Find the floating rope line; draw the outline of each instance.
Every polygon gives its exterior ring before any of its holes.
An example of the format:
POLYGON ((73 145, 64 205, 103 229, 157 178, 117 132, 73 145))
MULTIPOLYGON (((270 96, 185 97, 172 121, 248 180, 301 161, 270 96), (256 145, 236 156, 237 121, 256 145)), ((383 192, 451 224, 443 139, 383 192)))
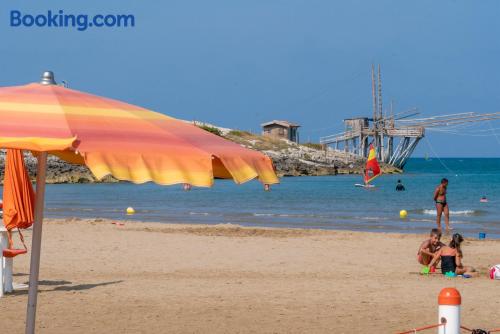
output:
POLYGON ((424 137, 425 141, 430 149, 441 164, 446 170, 452 174, 457 175, 445 164, 444 163, 439 157, 435 151, 432 147, 429 141, 426 137, 424 137))

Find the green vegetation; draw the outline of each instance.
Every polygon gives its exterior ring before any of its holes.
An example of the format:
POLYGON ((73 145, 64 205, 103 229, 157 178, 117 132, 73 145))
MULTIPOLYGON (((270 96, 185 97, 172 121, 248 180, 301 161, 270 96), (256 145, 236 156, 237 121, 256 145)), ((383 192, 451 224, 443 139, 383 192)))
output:
POLYGON ((289 148, 291 146, 289 144, 282 140, 270 137, 254 134, 247 131, 237 130, 231 130, 225 137, 232 141, 250 148, 262 151, 269 150, 279 151, 284 150, 289 148))
POLYGON ((323 145, 318 143, 317 143, 307 142, 309 143, 305 143, 301 145, 314 149, 318 150, 322 150, 323 149, 323 145))
POLYGON ((236 130, 232 130, 227 134, 231 136, 244 137, 248 137, 253 135, 251 133, 247 131, 236 130))
POLYGON ((218 136, 222 136, 222 132, 217 128, 211 126, 205 125, 197 125, 198 127, 202 129, 218 136))

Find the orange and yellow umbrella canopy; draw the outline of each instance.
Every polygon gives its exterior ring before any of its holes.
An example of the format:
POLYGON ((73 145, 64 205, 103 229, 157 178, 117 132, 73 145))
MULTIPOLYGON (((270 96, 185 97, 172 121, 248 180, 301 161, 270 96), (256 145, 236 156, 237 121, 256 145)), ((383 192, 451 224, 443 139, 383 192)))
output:
POLYGON ((41 82, 21 86, 0 88, 0 147, 38 152, 37 180, 32 240, 26 328, 26 333, 34 333, 41 245, 44 199, 46 161, 48 153, 53 154, 68 162, 87 165, 93 174, 99 179, 109 174, 118 179, 139 183, 151 181, 164 185, 183 183, 199 186, 212 186, 214 178, 231 178, 238 184, 256 178, 265 184, 279 183, 270 158, 260 153, 240 146, 185 122, 130 104, 81 92, 56 85, 51 72, 46 72, 41 82))
MULTIPOLYGON (((183 121, 130 104, 81 92, 52 84, 46 84, 42 82, 21 86, 0 88, 0 147, 51 153, 68 162, 87 165, 93 174, 99 179, 107 175, 111 175, 118 179, 139 183, 151 181, 163 185, 186 183, 198 186, 212 186, 214 178, 231 178, 238 184, 256 178, 265 184, 274 184, 279 182, 273 168, 271 159, 263 154, 240 146, 183 121)), ((54 79, 47 74, 49 82, 54 79)))

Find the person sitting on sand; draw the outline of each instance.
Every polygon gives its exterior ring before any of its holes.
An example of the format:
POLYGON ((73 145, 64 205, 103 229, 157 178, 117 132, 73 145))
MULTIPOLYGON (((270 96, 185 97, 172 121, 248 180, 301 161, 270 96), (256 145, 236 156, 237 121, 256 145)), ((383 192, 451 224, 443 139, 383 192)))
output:
MULTIPOLYGON (((437 228, 433 228, 430 233, 430 238, 422 242, 418 251, 417 255, 417 259, 419 263, 426 266, 430 264, 435 254, 445 245, 440 241, 441 237, 441 232, 437 228)), ((438 261, 437 262, 433 265, 437 265, 438 261)))
POLYGON ((464 239, 459 233, 454 233, 448 246, 443 246, 440 250, 436 252, 432 260, 428 266, 431 267, 441 260, 441 267, 443 275, 449 272, 457 274, 457 275, 468 274, 475 272, 474 268, 468 266, 464 266, 462 263, 463 254, 461 248, 461 244, 464 239))
POLYGON ((452 229, 449 223, 449 208, 446 197, 447 191, 448 181, 445 177, 441 181, 440 185, 437 186, 435 190, 433 200, 434 198, 436 208, 437 216, 436 220, 437 228, 441 231, 441 217, 444 212, 445 218, 445 223, 447 231, 452 229))

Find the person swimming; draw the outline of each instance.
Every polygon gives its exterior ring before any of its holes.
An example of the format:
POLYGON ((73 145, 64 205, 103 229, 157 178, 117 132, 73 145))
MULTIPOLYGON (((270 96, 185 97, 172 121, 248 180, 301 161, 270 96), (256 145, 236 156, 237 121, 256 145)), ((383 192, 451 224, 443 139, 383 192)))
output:
POLYGON ((443 212, 445 216, 445 220, 446 230, 451 230, 449 222, 449 208, 446 195, 447 193, 448 180, 446 178, 442 178, 440 185, 436 187, 433 198, 435 202, 437 216, 436 219, 437 228, 441 231, 441 219, 443 212))
POLYGON ((405 191, 405 188, 400 179, 397 181, 396 190, 397 191, 405 191))
POLYGON ((485 203, 489 202, 488 201, 488 198, 487 200, 486 196, 482 196, 480 200, 480 202, 485 203))

